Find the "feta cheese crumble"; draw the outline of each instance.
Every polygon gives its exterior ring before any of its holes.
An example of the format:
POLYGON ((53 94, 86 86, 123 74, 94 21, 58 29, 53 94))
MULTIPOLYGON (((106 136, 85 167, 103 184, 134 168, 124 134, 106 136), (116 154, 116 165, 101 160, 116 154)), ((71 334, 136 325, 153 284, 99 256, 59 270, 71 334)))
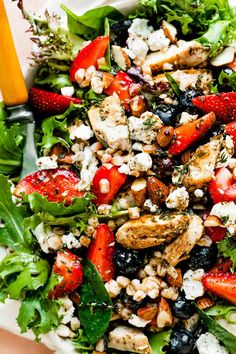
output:
POLYGON ((69 130, 70 134, 70 138, 71 140, 75 140, 77 138, 83 140, 88 140, 94 136, 93 130, 88 126, 84 124, 79 125, 81 126, 77 126, 75 125, 70 127, 69 130))
POLYGON ((172 191, 169 195, 166 200, 166 204, 167 208, 171 209, 175 209, 184 210, 188 207, 189 203, 189 195, 185 187, 175 189, 173 192, 172 191))
POLYGON ((229 354, 228 350, 222 346, 220 344, 218 340, 212 333, 208 332, 205 332, 207 333, 201 335, 197 340, 196 343, 199 354, 229 354))
POLYGON ((152 160, 151 156, 147 153, 140 153, 129 159, 128 165, 131 170, 135 170, 144 172, 149 170, 152 166, 152 160))
POLYGON ((204 295, 204 288, 201 281, 202 277, 204 274, 204 270, 202 269, 198 269, 194 271, 190 270, 189 270, 184 274, 182 288, 181 288, 184 292, 187 300, 193 300, 204 295))
POLYGON ((51 155, 53 156, 45 156, 41 157, 36 160, 36 164, 39 168, 44 170, 47 169, 54 169, 58 167, 58 165, 57 161, 58 157, 55 155, 51 155))
POLYGON ((75 91, 73 86, 64 86, 66 87, 62 87, 61 89, 61 93, 63 96, 72 97, 74 93, 74 91, 75 91))
POLYGON ((235 234, 236 230, 235 231, 236 217, 236 204, 233 202, 222 202, 214 205, 210 213, 210 215, 212 215, 216 216, 220 219, 221 219, 224 224, 228 229, 228 230, 231 234, 235 234))

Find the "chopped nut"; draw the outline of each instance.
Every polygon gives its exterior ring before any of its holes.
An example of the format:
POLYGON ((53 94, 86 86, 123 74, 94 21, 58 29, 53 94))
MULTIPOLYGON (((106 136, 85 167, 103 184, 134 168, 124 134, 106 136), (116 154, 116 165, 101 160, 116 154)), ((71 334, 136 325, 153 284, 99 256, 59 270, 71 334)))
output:
POLYGON ((131 186, 131 193, 135 203, 138 207, 142 207, 143 204, 145 200, 147 187, 147 181, 143 178, 137 178, 139 179, 135 179, 131 186))
POLYGON ((134 294, 133 299, 133 300, 138 302, 144 299, 146 296, 145 292, 141 290, 139 290, 134 294))
POLYGON ((203 310, 213 306, 215 303, 213 299, 207 296, 204 296, 198 299, 197 300, 197 306, 201 309, 203 310))
POLYGON ((219 227, 224 227, 223 223, 221 221, 217 216, 213 215, 209 215, 206 219, 204 223, 204 226, 207 227, 216 227, 221 226, 219 227))
POLYGON ((159 146, 164 148, 164 147, 168 146, 173 139, 174 137, 174 128, 171 126, 165 126, 161 128, 157 134, 157 142, 159 146))
POLYGON ((128 208, 128 211, 130 219, 138 219, 140 216, 140 209, 137 207, 131 207, 133 208, 128 208))
POLYGON ((151 154, 155 154, 157 150, 157 146, 149 144, 145 145, 144 144, 142 151, 143 149, 143 152, 151 154))
POLYGON ((188 161, 189 163, 189 161, 191 157, 191 151, 187 150, 189 151, 184 152, 181 156, 181 162, 184 166, 188 161))
POLYGON ((130 96, 133 97, 140 94, 141 90, 141 88, 140 84, 134 83, 130 85, 129 92, 130 92, 130 96))
POLYGON ((155 177, 153 176, 147 178, 147 188, 149 196, 149 197, 154 204, 159 205, 163 203, 165 201, 169 194, 169 190, 168 187, 155 177))
POLYGON ((119 46, 115 45, 113 45, 112 48, 112 55, 114 60, 119 67, 123 70, 127 70, 131 66, 131 62, 128 55, 127 54, 124 50, 124 49, 119 46))
POLYGON ((163 328, 166 326, 171 326, 171 325, 173 321, 173 317, 171 313, 170 307, 167 301, 162 297, 161 297, 160 301, 158 304, 157 324, 158 329, 159 328, 163 328))
POLYGON ((182 285, 183 280, 182 275, 181 269, 178 268, 177 270, 176 268, 177 276, 178 277, 174 278, 169 274, 167 274, 167 280, 168 284, 174 287, 180 288, 182 285))
POLYGON ((139 95, 133 97, 130 102, 130 106, 132 115, 135 116, 140 117, 140 115, 146 111, 146 105, 143 97, 139 95))
POLYGON ((157 307, 155 306, 146 306, 148 307, 139 308, 137 312, 137 315, 143 319, 143 320, 150 321, 156 316, 157 312, 157 307))
POLYGON ((81 245, 81 246, 88 247, 90 245, 91 241, 92 240, 88 237, 86 236, 81 236, 79 240, 81 245))
POLYGON ((233 171, 232 175, 234 180, 236 180, 236 166, 233 170, 233 171))
POLYGON ((171 287, 169 288, 165 288, 161 291, 161 295, 165 298, 169 299, 174 301, 177 300, 179 293, 178 295, 178 291, 177 288, 171 287))
POLYGON ((101 194, 106 194, 110 192, 110 183, 107 179, 103 178, 105 179, 101 179, 99 183, 99 189, 101 194))
POLYGON ((175 43, 177 40, 177 29, 171 24, 164 20, 162 22, 162 26, 165 36, 173 43, 175 43))
POLYGON ((80 322, 78 318, 77 317, 73 317, 71 320, 70 325, 72 330, 75 331, 80 328, 80 322))
POLYGON ((104 57, 97 59, 97 63, 98 67, 99 70, 103 68, 102 67, 106 66, 107 65, 105 57, 104 57))
POLYGON ((103 76, 102 78, 104 89, 105 89, 111 84, 114 79, 114 76, 112 74, 105 72, 103 72, 103 76))

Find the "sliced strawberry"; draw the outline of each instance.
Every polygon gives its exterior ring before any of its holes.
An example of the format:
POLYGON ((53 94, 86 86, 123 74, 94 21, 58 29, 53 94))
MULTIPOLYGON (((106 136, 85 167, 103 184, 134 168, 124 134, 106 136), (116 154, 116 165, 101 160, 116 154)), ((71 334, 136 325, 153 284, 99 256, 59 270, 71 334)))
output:
POLYGON ((82 283, 83 275, 83 271, 82 266, 78 257, 78 256, 67 250, 63 251, 58 251, 55 263, 53 267, 53 272, 59 276, 63 277, 59 284, 58 283, 50 293, 48 297, 56 299, 64 295, 72 292, 78 288, 82 283))
POLYGON ((226 235, 227 231, 226 228, 217 226, 218 227, 206 227, 205 230, 206 235, 208 235, 211 239, 213 243, 218 242, 224 239, 226 235))
POLYGON ((87 256, 96 267, 101 276, 103 282, 111 280, 114 276, 115 272, 115 267, 113 261, 114 250, 115 240, 114 235, 106 224, 100 224, 96 230, 95 238, 92 242, 89 248, 87 256))
POLYGON ((65 202, 65 205, 70 205, 74 197, 80 197, 84 195, 84 193, 78 190, 78 184, 80 180, 75 172, 69 170, 58 168, 59 169, 46 170, 42 170, 31 174, 27 176, 18 183, 14 192, 15 196, 21 197, 22 192, 27 195, 31 194, 35 192, 47 197, 48 200, 52 202, 65 202))
POLYGON ((107 47, 109 43, 109 37, 107 36, 100 36, 95 39, 89 44, 80 51, 77 56, 74 60, 71 66, 70 71, 70 78, 72 82, 75 82, 75 75, 77 70, 81 68, 86 69, 91 66, 94 65, 97 69, 97 60, 105 56, 105 54, 107 47))
POLYGON ((177 155, 181 153, 186 150, 190 146, 197 141, 202 138, 203 135, 212 127, 215 122, 215 114, 212 112, 195 121, 175 128, 175 137, 168 150, 169 153, 173 155, 177 155))
POLYGON ((236 274, 234 273, 208 273, 203 276, 202 281, 203 284, 206 289, 216 295, 227 300, 235 305, 236 305, 236 274))
POLYGON ((92 184, 91 190, 92 192, 96 197, 97 198, 93 201, 97 205, 104 204, 108 204, 113 201, 114 198, 116 194, 121 187, 125 182, 127 178, 128 177, 124 174, 123 174, 118 171, 118 167, 116 166, 111 167, 110 169, 104 166, 101 166, 97 171, 93 179, 92 184), (104 182, 108 184, 109 192, 105 193, 102 193, 102 188, 101 190, 102 185, 104 182))
POLYGON ((74 98, 66 96, 61 95, 56 93, 43 90, 34 87, 30 89, 29 96, 29 103, 34 111, 39 114, 45 115, 46 116, 50 116, 63 113, 68 109, 71 103, 72 102, 76 104, 80 103, 82 101, 78 98, 74 98))
POLYGON ((210 195, 212 199, 215 204, 220 202, 235 201, 236 203, 236 183, 231 172, 225 167, 223 167, 216 170, 214 177, 210 183, 208 189, 210 195))
POLYGON ((225 128, 225 133, 231 136, 233 140, 235 149, 236 151, 236 121, 232 122, 226 125, 225 128))
POLYGON ((215 94, 203 96, 199 96, 195 98, 192 99, 193 104, 200 109, 206 113, 213 112, 214 112, 218 120, 226 123, 232 121, 236 119, 236 92, 227 92, 225 93, 215 94))
POLYGON ((134 82, 130 77, 129 75, 122 71, 119 71, 110 85, 104 91, 104 93, 110 96, 111 95, 113 95, 114 91, 119 97, 119 98, 123 105, 126 110, 129 111, 129 103, 131 99, 130 92, 130 85, 134 83, 134 82))
POLYGON ((233 263, 232 260, 223 258, 224 259, 219 259, 214 267, 211 268, 209 272, 212 273, 225 273, 229 272, 231 267, 233 263))

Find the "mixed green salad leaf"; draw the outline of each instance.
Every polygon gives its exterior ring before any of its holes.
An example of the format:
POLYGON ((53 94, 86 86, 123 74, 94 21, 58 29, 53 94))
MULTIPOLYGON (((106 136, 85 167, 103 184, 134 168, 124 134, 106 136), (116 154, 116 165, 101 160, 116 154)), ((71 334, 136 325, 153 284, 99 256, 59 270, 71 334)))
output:
POLYGON ((158 333, 154 333, 149 336, 149 341, 152 351, 153 354, 165 354, 166 352, 165 347, 168 346, 170 340, 170 336, 171 336, 172 331, 171 329, 169 330, 164 330, 158 333))
POLYGON ((221 241, 217 244, 219 253, 223 255, 224 257, 228 257, 232 260, 233 264, 232 266, 235 270, 236 264, 236 238, 234 237, 228 237, 221 241))

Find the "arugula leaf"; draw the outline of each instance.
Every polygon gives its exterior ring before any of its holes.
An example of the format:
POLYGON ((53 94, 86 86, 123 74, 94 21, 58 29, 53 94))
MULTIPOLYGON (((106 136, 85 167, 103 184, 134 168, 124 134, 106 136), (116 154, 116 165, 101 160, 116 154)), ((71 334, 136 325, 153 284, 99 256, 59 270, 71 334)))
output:
POLYGON ((26 292, 39 289, 39 288, 44 286, 47 282, 50 270, 50 265, 46 260, 42 259, 37 255, 33 254, 26 250, 21 251, 12 253, 4 258, 0 263, 0 287, 1 299, 9 298, 18 300, 23 298, 26 292))
POLYGON ((216 305, 206 310, 206 313, 210 316, 217 316, 225 318, 228 323, 236 324, 236 321, 232 319, 231 320, 231 315, 236 314, 236 307, 226 304, 216 304, 216 305))
POLYGON ((49 75, 45 76, 47 77, 40 75, 40 72, 36 77, 34 81, 34 85, 44 86, 48 86, 55 90, 56 91, 60 91, 61 89, 62 88, 66 86, 66 87, 73 86, 70 80, 70 79, 69 75, 65 74, 59 74, 49 73, 49 75))
POLYGON ((220 325, 205 312, 199 308, 197 306, 197 309, 200 315, 202 323, 207 329, 210 332, 217 337, 232 354, 236 353, 236 336, 229 332, 220 325))
POLYGON ((78 307, 78 311, 79 317, 84 329, 86 335, 90 344, 95 344, 104 334, 109 324, 112 313, 112 303, 110 298, 100 276, 95 267, 89 260, 86 260, 84 266, 84 281, 82 285, 80 294, 81 298, 81 303, 78 307))
POLYGON ((26 215, 26 208, 22 206, 17 206, 13 203, 12 199, 12 195, 10 189, 12 185, 11 184, 6 176, 0 175, 0 183, 1 187, 0 192, 0 218, 4 225, 0 229, 0 245, 8 246, 13 249, 16 250, 26 247, 26 241, 24 235, 23 221, 26 215))
POLYGON ((6 111, 4 102, 0 102, 0 121, 5 121, 5 120, 7 116, 7 111, 6 111))
POLYGON ((88 340, 84 333, 85 332, 81 329, 79 329, 76 337, 72 339, 72 343, 76 351, 77 351, 82 354, 88 354, 93 352, 94 346, 88 342, 88 340))
POLYGON ((151 348, 153 354, 165 354, 166 352, 167 351, 163 351, 163 348, 168 345, 172 331, 173 330, 166 330, 161 332, 153 334, 152 334, 148 337, 151 348))
POLYGON ((173 91, 176 95, 178 97, 180 96, 181 92, 180 87, 179 89, 179 85, 176 81, 170 74, 165 72, 165 74, 164 72, 165 76, 169 82, 173 91))
POLYGON ((72 145, 72 141, 71 141, 67 127, 67 120, 70 115, 80 112, 84 105, 80 104, 74 104, 72 102, 70 106, 63 114, 50 117, 47 118, 43 121, 42 126, 43 137, 41 143, 37 144, 41 147, 41 151, 46 151, 46 152, 50 151, 55 144, 60 143, 64 146, 68 148, 72 145))
POLYGON ((100 35, 104 33, 104 22, 105 18, 116 20, 120 20, 123 16, 118 10, 111 6, 106 6, 100 7, 87 11, 83 15, 79 16, 74 13, 64 5, 61 5, 61 8, 66 12, 67 16, 67 22, 70 32, 75 34, 81 36, 87 40, 93 39, 100 35))
POLYGON ((15 174, 20 171, 22 163, 22 148, 21 143, 24 138, 19 132, 19 124, 14 124, 8 129, 4 121, 0 121, 0 149, 1 153, 0 162, 0 173, 7 174, 7 175, 11 174, 15 174))
POLYGON ((232 266, 234 270, 236 266, 236 238, 234 237, 228 237, 218 243, 217 245, 219 253, 225 257, 229 257, 232 260, 233 264, 232 266))
POLYGON ((69 216, 81 213, 86 211, 88 206, 90 205, 91 201, 94 197, 93 195, 87 193, 84 197, 78 198, 74 198, 72 203, 68 206, 65 206, 64 203, 51 202, 45 197, 40 194, 36 193, 32 193, 32 194, 24 196, 24 202, 28 202, 31 209, 35 214, 45 212, 50 214, 53 216, 69 216))
POLYGON ((36 339, 39 339, 39 335, 42 334, 47 333, 52 330, 58 327, 61 320, 58 314, 59 312, 59 306, 58 302, 40 297, 38 293, 34 295, 28 296, 23 300, 17 319, 18 324, 21 329, 21 333, 27 332, 27 330, 32 329, 32 330, 36 336, 36 339))
POLYGON ((218 78, 219 84, 225 86, 229 87, 233 90, 231 91, 236 91, 236 73, 235 71, 229 72, 225 72, 227 71, 222 70, 218 78))

